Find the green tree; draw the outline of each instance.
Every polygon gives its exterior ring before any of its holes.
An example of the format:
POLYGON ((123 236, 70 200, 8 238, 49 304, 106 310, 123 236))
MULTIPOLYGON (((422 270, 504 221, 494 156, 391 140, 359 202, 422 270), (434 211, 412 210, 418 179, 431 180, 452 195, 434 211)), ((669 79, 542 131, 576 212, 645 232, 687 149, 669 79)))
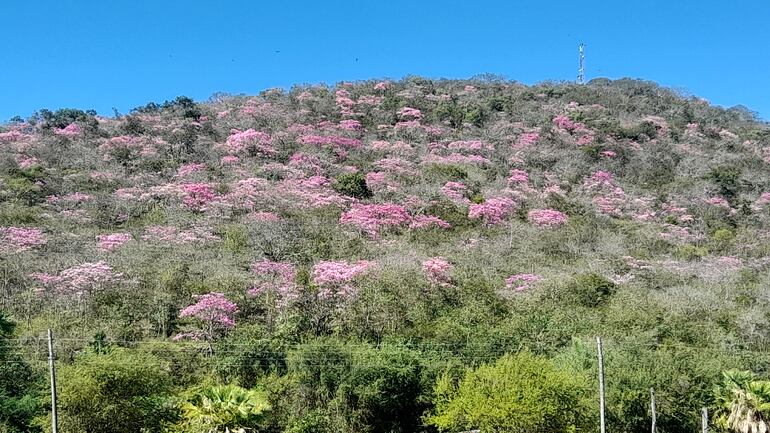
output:
POLYGON ((441 375, 435 387, 435 412, 426 419, 427 423, 437 427, 442 431, 454 431, 476 429, 486 432, 522 432, 559 432, 572 431, 586 424, 588 418, 583 396, 587 385, 587 378, 561 370, 548 359, 525 352, 514 355, 505 355, 494 363, 467 370, 464 376, 457 384, 449 374, 441 375))
POLYGON ((177 418, 177 411, 171 400, 171 384, 168 365, 156 356, 138 351, 116 348, 105 354, 89 353, 77 359, 73 364, 60 366, 58 373, 59 401, 59 421, 62 432, 107 433, 144 432, 157 432, 177 418))
POLYGON ((13 353, 9 340, 16 326, 0 312, 0 432, 10 433, 36 431, 29 424, 39 407, 37 400, 33 394, 36 390, 37 377, 31 368, 20 356, 13 353))

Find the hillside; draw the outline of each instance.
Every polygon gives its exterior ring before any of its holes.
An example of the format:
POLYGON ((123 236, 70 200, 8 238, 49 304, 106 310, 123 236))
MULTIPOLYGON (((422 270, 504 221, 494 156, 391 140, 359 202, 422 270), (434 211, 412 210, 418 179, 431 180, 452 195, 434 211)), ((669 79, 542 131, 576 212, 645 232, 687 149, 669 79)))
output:
POLYGON ((648 389, 656 388, 659 432, 691 432, 700 427, 700 407, 708 407, 715 423, 726 413, 714 389, 727 369, 749 370, 761 377, 770 372, 770 127, 742 108, 726 110, 647 82, 595 80, 586 85, 547 83, 528 86, 487 77, 466 81, 411 78, 396 82, 371 81, 267 90, 256 96, 217 95, 204 104, 182 97, 107 118, 76 109, 44 110, 0 127, 0 322, 8 325, 0 344, 0 384, 0 432, 45 430, 48 407, 45 332, 54 329, 60 374, 60 431, 207 431, 183 404, 196 401, 202 387, 231 383, 252 390, 265 407, 242 425, 272 432, 336 432, 491 431, 594 431, 598 427, 595 336, 604 338, 610 432, 649 432, 648 389), (464 386, 481 382, 491 366, 521 375, 539 374, 546 387, 515 403, 516 421, 504 426, 496 413, 494 379, 477 395, 464 386))

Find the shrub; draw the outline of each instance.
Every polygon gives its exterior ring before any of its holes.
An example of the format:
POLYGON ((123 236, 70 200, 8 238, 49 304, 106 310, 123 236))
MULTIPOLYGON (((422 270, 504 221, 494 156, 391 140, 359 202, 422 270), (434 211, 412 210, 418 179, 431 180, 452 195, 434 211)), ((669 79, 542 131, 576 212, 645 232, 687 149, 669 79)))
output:
POLYGON ((171 381, 168 368, 161 359, 147 353, 123 349, 115 348, 104 354, 88 353, 76 359, 73 364, 60 366, 58 373, 59 401, 60 408, 59 419, 60 426, 63 431, 72 431, 110 433, 124 433, 130 431, 160 431, 162 427, 175 420, 178 414, 171 401, 171 381))
POLYGON ((567 284, 564 291, 567 298, 571 301, 586 307, 597 307, 602 305, 616 292, 617 288, 616 284, 604 277, 594 273, 580 274, 574 277, 574 279, 567 284))
POLYGON ((341 194, 361 199, 373 197, 371 190, 367 187, 365 175, 359 172, 354 173, 345 173, 338 176, 335 180, 332 186, 334 190, 341 194))
POLYGON ((426 419, 427 423, 445 431, 456 431, 478 429, 485 432, 516 433, 573 431, 589 423, 589 414, 583 398, 587 385, 587 379, 579 374, 571 374, 560 369, 546 358, 523 352, 515 355, 505 355, 493 364, 482 365, 476 369, 467 370, 462 379, 456 384, 448 373, 440 377, 435 386, 435 412, 426 419))

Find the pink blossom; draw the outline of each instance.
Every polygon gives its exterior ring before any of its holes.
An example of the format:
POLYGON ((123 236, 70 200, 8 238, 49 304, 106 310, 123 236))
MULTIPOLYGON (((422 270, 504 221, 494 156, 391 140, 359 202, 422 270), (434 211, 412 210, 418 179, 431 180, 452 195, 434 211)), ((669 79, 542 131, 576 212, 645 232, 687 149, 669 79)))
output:
POLYGON ((98 247, 103 250, 108 251, 112 251, 118 247, 133 239, 132 235, 128 233, 113 233, 115 234, 99 235, 96 237, 98 242, 98 247))
POLYGON ((25 135, 18 131, 12 130, 13 131, 4 132, 0 133, 0 143, 5 143, 14 142, 22 139, 25 135))
POLYGON ((361 122, 351 119, 346 119, 348 120, 343 120, 339 122, 339 128, 344 130, 355 131, 361 130, 362 128, 361 122))
POLYGON ((532 274, 518 274, 510 276, 506 280, 506 288, 518 292, 522 292, 531 288, 531 286, 538 282, 543 280, 543 276, 532 274))
POLYGON ((184 194, 183 201, 185 206, 194 211, 203 211, 206 209, 206 205, 215 199, 216 195, 212 186, 206 183, 192 183, 188 184, 181 184, 180 189, 184 194))
POLYGON ((449 181, 441 188, 441 192, 454 203, 462 205, 469 205, 470 201, 467 197, 468 192, 467 188, 463 183, 459 182, 455 182, 449 181))
POLYGON ((47 239, 41 230, 36 228, 12 227, 0 227, 0 253, 18 253, 42 246, 47 243, 47 239))
POLYGON ((79 125, 75 123, 72 123, 62 129, 58 128, 54 129, 54 134, 58 135, 63 137, 72 138, 76 137, 82 134, 82 130, 79 125))
POLYGON ((528 132, 521 134, 514 146, 514 149, 522 149, 530 146, 534 144, 539 140, 540 136, 539 132, 528 132))
POLYGON ((496 225, 501 223, 514 211, 516 204, 512 199, 505 197, 489 198, 483 203, 470 205, 468 216, 471 219, 482 219, 486 225, 496 225))
POLYGON ((358 139, 338 136, 305 135, 299 138, 299 143, 323 146, 328 146, 339 147, 345 149, 354 149, 362 146, 362 142, 358 139))
POLYGON ((403 225, 411 220, 410 216, 402 206, 393 204, 354 204, 351 209, 342 214, 339 221, 342 224, 354 226, 374 239, 378 238, 382 230, 403 225))
POLYGON ((206 164, 202 163, 191 163, 185 164, 180 166, 177 170, 176 177, 185 177, 192 173, 201 171, 206 169, 206 164))
POLYGON ((418 109, 410 107, 402 107, 398 112, 398 116, 403 119, 408 118, 417 120, 421 119, 422 115, 421 111, 418 109))
POLYGON ((16 155, 16 161, 20 169, 26 169, 40 165, 40 161, 37 158, 26 155, 16 155))
POLYGON ((197 296, 197 302, 181 310, 179 314, 179 318, 192 317, 202 321, 212 327, 231 328, 235 326, 234 316, 238 311, 237 305, 226 298, 223 293, 217 292, 213 292, 203 295, 197 296))
POLYGON ((375 90, 385 90, 390 87, 390 83, 385 81, 383 81, 375 84, 374 87, 375 90))
POLYGON ((273 141, 272 137, 266 133, 252 129, 248 129, 244 131, 233 130, 224 145, 217 146, 223 149, 228 153, 233 154, 247 154, 251 156, 271 156, 275 154, 276 150, 272 145, 273 141))
POLYGON ((234 165, 239 163, 240 162, 240 158, 236 156, 232 155, 225 155, 227 156, 223 156, 220 160, 220 164, 224 166, 229 165, 234 165))
POLYGON ((336 297, 349 298, 354 297, 357 293, 356 288, 351 284, 355 279, 371 270, 375 265, 373 262, 363 260, 353 263, 345 261, 322 261, 317 263, 313 268, 311 276, 312 282, 320 289, 318 295, 319 299, 330 299, 336 297))
POLYGON ((83 263, 61 271, 53 283, 55 289, 60 293, 69 295, 80 296, 92 294, 94 291, 106 288, 121 281, 123 276, 122 274, 114 271, 112 267, 103 261, 92 263, 83 263))
POLYGON ((510 173, 510 177, 508 179, 508 184, 520 185, 524 185, 528 184, 529 180, 529 175, 526 171, 517 169, 513 169, 510 173))
POLYGON ((278 296, 274 303, 277 307, 282 308, 287 306, 299 297, 299 289, 295 283, 296 271, 295 266, 289 263, 276 262, 265 259, 261 261, 254 263, 251 268, 258 278, 254 286, 248 291, 249 295, 256 296, 267 291, 273 292, 278 296))
POLYGON ((422 268, 429 282, 432 284, 440 286, 449 286, 451 283, 451 278, 450 274, 453 268, 453 265, 441 257, 434 257, 423 261, 422 268))
POLYGON ((435 216, 425 215, 419 215, 412 218, 409 228, 414 229, 419 229, 433 227, 444 229, 452 228, 450 224, 440 218, 435 216))
POLYGON ((567 222, 567 217, 564 213, 551 209, 535 209, 528 212, 528 220, 532 223, 540 227, 549 228, 559 227, 567 222))
POLYGON ((202 243, 210 241, 216 241, 220 239, 203 228, 198 227, 188 230, 183 230, 174 226, 151 226, 146 228, 145 233, 142 237, 143 240, 159 242, 170 244, 183 244, 202 243))
POLYGON ((617 155, 617 153, 611 150, 606 150, 601 152, 600 151, 600 155, 605 157, 612 158, 616 157, 617 155))

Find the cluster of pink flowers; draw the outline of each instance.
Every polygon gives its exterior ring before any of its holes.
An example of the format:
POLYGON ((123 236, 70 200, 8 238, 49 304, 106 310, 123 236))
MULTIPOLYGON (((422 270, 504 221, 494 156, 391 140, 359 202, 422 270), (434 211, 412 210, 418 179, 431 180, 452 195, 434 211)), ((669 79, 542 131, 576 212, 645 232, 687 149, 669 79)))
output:
POLYGON ((468 191, 467 187, 461 182, 456 182, 450 181, 445 184, 441 189, 442 194, 447 197, 451 201, 460 205, 469 205, 470 201, 467 197, 468 191))
POLYGON ((132 235, 128 233, 115 233, 113 234, 99 235, 95 238, 97 238, 98 246, 101 250, 108 251, 112 251, 133 239, 132 235))
POLYGON ((207 165, 203 163, 191 163, 185 164, 180 166, 177 170, 176 177, 185 177, 193 173, 205 170, 207 165))
POLYGON ((434 227, 442 229, 447 229, 452 228, 450 224, 438 217, 429 215, 418 215, 413 217, 409 226, 410 229, 416 229, 429 228, 434 227))
POLYGON ((251 268, 254 273, 257 274, 258 280, 253 287, 248 290, 248 294, 254 296, 269 292, 273 292, 278 296, 274 303, 279 308, 284 308, 299 297, 298 286, 295 284, 296 272, 294 265, 290 263, 276 262, 265 259, 264 260, 254 263, 251 268))
POLYGON ((340 224, 352 225, 373 238, 378 238, 380 234, 384 229, 402 226, 410 221, 411 217, 403 206, 392 204, 354 204, 351 209, 341 215, 340 220, 340 224))
POLYGON ((536 144, 540 137, 539 132, 525 132, 519 136, 518 140, 515 142, 514 149, 523 149, 536 144))
POLYGON ((40 229, 35 228, 13 227, 0 227, 0 253, 18 253, 42 246, 47 243, 46 237, 40 229))
POLYGON ((585 127, 582 123, 572 121, 570 118, 564 115, 558 115, 553 120, 553 125, 558 128, 566 130, 571 132, 585 127))
POLYGON ((396 191, 400 187, 399 183, 391 179, 383 172, 370 172, 366 174, 365 179, 366 184, 369 189, 370 190, 375 193, 387 191, 396 191))
POLYGON ((505 221, 516 208, 516 204, 512 199, 505 197, 488 198, 484 203, 470 205, 468 216, 471 219, 482 219, 486 225, 496 225, 505 221))
POLYGON ((277 152, 273 146, 273 139, 269 134, 252 129, 248 129, 244 131, 233 130, 223 146, 218 146, 230 154, 246 154, 252 156, 272 156, 277 152))
POLYGON ((475 153, 494 150, 494 146, 490 143, 483 142, 478 140, 471 140, 469 141, 454 141, 447 144, 446 148, 451 150, 464 152, 469 153, 475 153))
POLYGON ((751 206, 752 209, 757 212, 762 210, 764 208, 769 204, 770 204, 770 192, 763 192, 760 196, 751 206))
MULTIPOLYGON (((48 284, 52 286, 57 292, 66 295, 79 297, 91 294, 98 290, 107 288, 122 281, 123 274, 114 271, 112 267, 103 261, 92 263, 85 263, 71 267, 62 271, 55 277, 47 279, 48 284)), ((43 282, 46 278, 38 278, 43 282)))
POLYGON ((381 81, 383 82, 379 82, 374 85, 374 90, 385 90, 389 88, 390 87, 390 83, 385 81, 381 81))
POLYGON ((181 184, 179 186, 184 195, 183 200, 184 205, 188 208, 195 211, 202 211, 206 210, 206 206, 216 198, 216 195, 212 186, 206 183, 190 183, 188 184, 181 184))
POLYGON ((223 293, 217 292, 210 292, 210 293, 198 296, 196 303, 182 309, 179 314, 179 318, 190 317, 195 318, 204 322, 210 327, 231 328, 235 326, 234 316, 238 311, 237 305, 225 297, 223 293))
POLYGON ((451 285, 451 278, 450 274, 453 268, 453 265, 442 257, 434 257, 423 261, 422 266, 423 272, 430 283, 439 286, 447 286, 451 285))
POLYGON ((16 155, 16 161, 20 169, 26 169, 34 167, 40 165, 40 161, 36 158, 31 156, 25 155, 16 155))
POLYGON ((25 135, 20 132, 15 130, 10 130, 12 131, 4 132, 0 133, 0 143, 5 143, 14 142, 22 139, 25 135))
POLYGON ((505 281, 507 289, 516 291, 517 292, 522 292, 531 288, 534 284, 543 280, 542 276, 534 274, 518 274, 508 277, 505 281))
POLYGON ((79 125, 75 123, 72 123, 64 128, 60 129, 58 128, 54 129, 54 134, 64 137, 71 138, 77 137, 82 134, 82 130, 79 125))
POLYGON ((559 227, 567 222, 567 217, 564 213, 551 209, 535 209, 528 212, 528 221, 533 224, 539 227, 550 228, 559 227))
POLYGON ((417 120, 421 119, 422 115, 421 111, 418 109, 410 107, 402 107, 398 112, 398 116, 402 119, 410 118, 417 120))
POLYGON ((509 185, 527 185, 529 181, 529 175, 526 171, 518 169, 514 169, 510 171, 510 176, 507 180, 509 185))
POLYGON ((353 149, 361 147, 362 143, 360 139, 331 135, 326 136, 316 135, 304 135, 299 138, 299 142, 305 144, 321 146, 327 146, 338 147, 344 149, 353 149))
POLYGON ((423 159, 423 164, 429 164, 450 165, 457 164, 482 165, 487 165, 491 163, 491 161, 485 157, 480 155, 464 155, 460 153, 452 153, 446 156, 439 155, 435 153, 428 153, 423 159))
POLYGON ((160 242, 170 244, 184 244, 201 243, 220 240, 204 228, 198 227, 188 230, 182 230, 175 226, 151 226, 146 228, 145 233, 142 237, 143 240, 160 242))
POLYGON ((357 120, 351 119, 347 119, 339 122, 339 128, 343 130, 354 131, 358 131, 362 129, 363 128, 361 122, 357 120))
POLYGON ((357 290, 351 283, 358 277, 368 272, 375 266, 374 262, 362 260, 354 263, 346 261, 322 261, 317 263, 313 268, 311 276, 313 284, 319 287, 319 291, 318 295, 319 299, 331 299, 335 297, 350 298, 356 296, 357 290))

